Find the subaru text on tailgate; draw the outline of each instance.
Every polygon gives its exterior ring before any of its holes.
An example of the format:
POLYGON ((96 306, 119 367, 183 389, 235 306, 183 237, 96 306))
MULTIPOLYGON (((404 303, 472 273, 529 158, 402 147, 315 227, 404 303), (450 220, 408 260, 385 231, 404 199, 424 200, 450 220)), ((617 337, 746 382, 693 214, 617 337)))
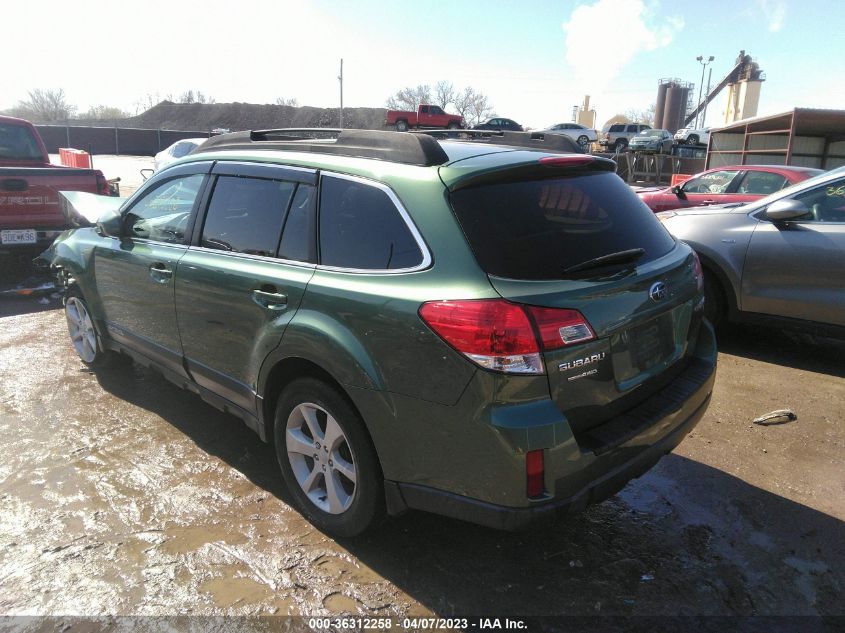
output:
POLYGON ((268 130, 224 135, 209 140, 201 150, 156 174, 115 212, 106 212, 94 226, 63 233, 46 255, 67 285, 66 314, 73 344, 84 363, 99 367, 121 351, 236 416, 275 447, 282 474, 299 508, 316 526, 335 535, 358 535, 382 515, 420 509, 511 530, 607 498, 670 452, 700 419, 710 401, 717 353, 712 328, 703 316, 702 271, 693 250, 671 236, 617 175, 610 160, 561 152, 555 136, 492 131, 479 140, 435 139, 437 135, 343 130, 331 141, 309 139, 301 130, 268 130))

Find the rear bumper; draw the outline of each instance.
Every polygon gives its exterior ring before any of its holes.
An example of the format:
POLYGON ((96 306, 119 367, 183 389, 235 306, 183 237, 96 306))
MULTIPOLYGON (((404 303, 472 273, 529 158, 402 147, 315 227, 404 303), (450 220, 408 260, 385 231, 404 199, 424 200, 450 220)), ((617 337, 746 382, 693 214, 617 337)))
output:
POLYGON ((697 357, 668 385, 632 409, 578 437, 578 448, 563 455, 553 449, 546 449, 546 488, 552 492, 545 498, 528 500, 529 505, 516 507, 501 505, 417 483, 385 481, 388 512, 398 514, 407 509, 423 510, 503 530, 518 530, 539 522, 550 521, 559 516, 578 512, 615 494, 632 479, 640 476, 656 464, 662 456, 672 451, 702 418, 709 404, 715 380, 716 357, 715 342, 711 327, 704 324, 697 357))
POLYGON ((603 501, 618 492, 631 480, 640 476, 649 470, 666 454, 672 451, 696 425, 704 414, 710 401, 709 389, 703 400, 691 414, 659 441, 629 461, 618 466, 572 496, 532 507, 516 508, 492 504, 447 492, 419 485, 395 482, 385 482, 388 507, 391 514, 398 514, 407 509, 422 510, 498 529, 511 531, 523 529, 536 524, 554 521, 558 517, 579 512, 589 505, 603 501))

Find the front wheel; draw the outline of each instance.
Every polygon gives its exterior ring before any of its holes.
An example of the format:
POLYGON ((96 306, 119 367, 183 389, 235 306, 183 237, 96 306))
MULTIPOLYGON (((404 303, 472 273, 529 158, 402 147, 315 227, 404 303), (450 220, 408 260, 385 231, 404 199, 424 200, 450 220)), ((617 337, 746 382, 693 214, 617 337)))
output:
POLYGON ((697 135, 693 134, 688 137, 687 142, 688 145, 697 145, 699 142, 699 138, 697 135))
POLYGON ((725 317, 725 298, 721 286, 712 272, 704 271, 704 292, 705 296, 704 313, 705 317, 710 321, 714 328, 718 327, 725 317))
POLYGON ((303 514, 320 529, 335 536, 351 537, 362 533, 384 514, 384 493, 381 469, 369 436, 360 417, 349 402, 331 386, 315 378, 303 378, 293 382, 283 390, 276 407, 274 437, 277 458, 285 481, 303 514))
POLYGON ((115 355, 112 351, 102 349, 88 305, 78 287, 74 285, 68 289, 65 298, 65 314, 71 342, 79 358, 89 367, 100 367, 104 365, 115 355))
POLYGON ((460 127, 458 123, 453 122, 448 124, 448 129, 452 130, 459 129, 459 127, 460 127))

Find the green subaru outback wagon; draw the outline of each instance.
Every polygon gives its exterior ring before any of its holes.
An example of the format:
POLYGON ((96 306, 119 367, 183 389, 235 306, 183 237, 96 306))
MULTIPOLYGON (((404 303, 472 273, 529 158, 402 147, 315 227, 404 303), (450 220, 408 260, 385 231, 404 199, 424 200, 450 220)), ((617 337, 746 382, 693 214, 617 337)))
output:
POLYGON ((267 130, 221 135, 157 174, 112 211, 91 194, 69 194, 64 211, 80 227, 62 234, 45 255, 67 286, 65 309, 72 343, 84 363, 98 367, 121 352, 235 416, 275 448, 284 479, 301 511, 322 530, 340 536, 357 535, 384 515, 419 509, 503 529, 515 529, 607 498, 670 452, 703 416, 713 387, 716 357, 713 329, 703 317, 702 271, 692 249, 671 237, 604 159, 560 151, 562 140, 529 133, 461 134, 459 138, 396 132, 342 131, 320 140, 301 130, 267 130))

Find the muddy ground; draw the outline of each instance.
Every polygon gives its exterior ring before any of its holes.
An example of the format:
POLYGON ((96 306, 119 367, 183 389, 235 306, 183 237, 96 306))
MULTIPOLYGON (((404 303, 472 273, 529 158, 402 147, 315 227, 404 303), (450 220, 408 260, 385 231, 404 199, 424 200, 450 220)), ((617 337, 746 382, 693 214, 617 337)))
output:
POLYGON ((511 535, 418 512, 391 520, 361 539, 337 542, 320 533, 291 508, 271 450, 239 422, 130 362, 95 375, 77 360, 68 341, 59 299, 44 291, 30 296, 0 296, 0 595, 0 614, 201 614, 520 615, 845 615, 845 428, 845 347, 753 328, 733 329, 721 336, 720 364, 713 402, 703 421, 674 452, 612 499, 552 528, 511 535), (797 422, 765 427, 750 423, 755 416, 785 406, 797 412, 797 422))

